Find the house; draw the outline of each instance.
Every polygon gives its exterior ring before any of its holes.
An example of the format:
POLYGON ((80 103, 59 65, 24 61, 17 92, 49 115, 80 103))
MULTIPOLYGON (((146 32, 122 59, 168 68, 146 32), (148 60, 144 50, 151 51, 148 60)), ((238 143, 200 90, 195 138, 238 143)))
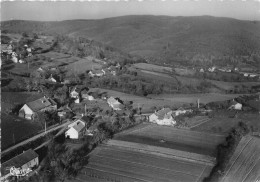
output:
POLYGON ((191 108, 190 110, 183 109, 185 108, 180 107, 180 108, 174 111, 173 110, 173 115, 176 116, 181 115, 179 114, 184 114, 188 112, 192 112, 191 108))
POLYGON ((36 70, 41 72, 44 71, 42 67, 40 67, 36 70))
POLYGON ((229 106, 228 110, 232 109, 235 110, 242 110, 242 104, 237 102, 234 100, 232 102, 231 100, 230 108, 229 106))
POLYGON ((46 98, 45 96, 41 98, 31 102, 24 104, 22 108, 19 111, 19 116, 30 120, 34 119, 34 118, 37 113, 38 112, 42 112, 46 111, 57 110, 57 106, 56 102, 49 98, 46 98))
POLYGON ((214 65, 213 67, 208 69, 208 71, 213 72, 215 71, 216 67, 214 65))
POLYGON ((73 87, 70 93, 71 98, 75 98, 79 97, 80 89, 76 86, 74 87, 73 87))
POLYGON ((85 131, 85 125, 81 124, 83 123, 77 122, 76 124, 71 127, 65 132, 65 136, 66 138, 75 139, 80 139, 83 135, 84 137, 85 131))
POLYGON ((74 139, 78 139, 85 135, 86 130, 87 126, 88 124, 89 126, 90 118, 91 117, 84 116, 79 119, 76 119, 72 124, 68 125, 68 129, 65 133, 65 137, 67 138, 74 139))
POLYGON ((204 71, 204 69, 202 67, 199 72, 203 73, 204 71))
POLYGON ((52 73, 48 79, 48 81, 50 81, 56 83, 57 81, 54 77, 53 79, 52 73))
POLYGON ((256 74, 250 74, 249 77, 253 78, 257 76, 256 74))
POLYGON ((172 110, 168 108, 164 108, 162 109, 158 111, 157 111, 151 115, 149 117, 149 121, 153 123, 155 123, 159 125, 175 125, 176 123, 177 122, 173 119, 172 114, 172 110))
POLYGON ((95 98, 91 95, 90 95, 87 93, 83 94, 85 93, 82 94, 82 99, 85 99, 91 101, 95 100, 95 98))
POLYGON ((80 99, 78 95, 74 101, 75 103, 79 104, 80 103, 80 99))
POLYGON ((93 70, 88 72, 90 73, 88 73, 90 77, 96 77, 94 76, 100 77, 104 75, 105 75, 105 71, 103 69, 101 70, 93 70))
POLYGON ((1 44, 1 53, 12 54, 13 48, 14 47, 10 44, 11 45, 5 44, 1 44))
MULTIPOLYGON (((3 182, 8 180, 8 177, 13 176, 12 168, 15 168, 22 172, 25 171, 32 171, 27 169, 35 167, 39 165, 39 158, 38 154, 31 149, 30 149, 26 151, 5 162, 1 164, 1 181, 3 181, 3 182)), ((26 175, 26 174, 27 173, 23 174, 26 175)))
POLYGON ((119 102, 119 100, 112 97, 110 97, 107 101, 108 105, 111 107, 115 110, 121 110, 123 105, 121 105, 123 104, 119 102))

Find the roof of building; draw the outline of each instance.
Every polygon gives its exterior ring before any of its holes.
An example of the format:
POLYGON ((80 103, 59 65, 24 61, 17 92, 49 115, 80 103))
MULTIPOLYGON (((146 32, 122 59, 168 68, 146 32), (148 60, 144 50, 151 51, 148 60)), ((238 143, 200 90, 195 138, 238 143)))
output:
POLYGON ((83 130, 85 126, 80 122, 79 122, 73 126, 74 129, 78 132, 79 132, 83 130))
POLYGON ((92 70, 92 73, 95 74, 103 74, 102 70, 92 70))
POLYGON ((163 119, 167 113, 171 112, 171 109, 169 108, 164 108, 162 109, 157 112, 156 111, 156 115, 158 116, 158 119, 163 119))
POLYGON ((110 97, 107 101, 109 103, 115 106, 117 105, 121 105, 121 103, 116 99, 114 97, 110 97))
POLYGON ((30 149, 26 151, 5 162, 3 164, 2 162, 1 171, 2 176, 3 176, 9 173, 9 168, 14 166, 15 167, 17 168, 22 166, 32 160, 38 157, 38 154, 31 149, 30 149))
POLYGON ((43 97, 41 98, 36 100, 28 103, 26 103, 28 107, 34 111, 35 111, 35 112, 47 107, 54 105, 56 105, 56 102, 51 99, 45 98, 47 97, 43 97))

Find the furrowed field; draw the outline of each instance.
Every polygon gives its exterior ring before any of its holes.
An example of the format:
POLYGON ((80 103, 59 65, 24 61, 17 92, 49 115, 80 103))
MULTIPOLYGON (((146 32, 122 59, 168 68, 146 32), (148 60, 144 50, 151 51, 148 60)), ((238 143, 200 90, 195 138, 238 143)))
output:
POLYGON ((259 180, 260 180, 260 152, 259 154, 260 146, 260 138, 258 137, 247 136, 247 137, 242 138, 228 164, 225 171, 225 174, 221 181, 224 182, 236 181, 247 182, 253 182, 259 180))
POLYGON ((212 166, 209 166, 192 162, 158 156, 151 154, 147 154, 136 151, 130 150, 125 148, 106 145, 102 145, 95 150, 90 156, 89 162, 80 173, 75 181, 138 181, 169 182, 176 181, 189 182, 196 181, 200 182, 204 177, 208 175, 212 166))
POLYGON ((225 140, 225 135, 218 135, 200 132, 178 129, 171 127, 164 126, 160 126, 153 124, 147 124, 147 126, 133 131, 129 133, 123 134, 122 135, 118 134, 114 139, 119 140, 139 143, 175 149, 190 152, 207 155, 214 156, 216 151, 216 146, 221 143, 225 140))

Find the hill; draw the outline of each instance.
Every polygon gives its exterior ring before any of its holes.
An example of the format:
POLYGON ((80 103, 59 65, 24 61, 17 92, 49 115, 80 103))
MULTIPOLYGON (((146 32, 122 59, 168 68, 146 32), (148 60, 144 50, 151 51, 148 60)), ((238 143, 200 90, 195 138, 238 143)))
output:
MULTIPOLYGON (((220 18, 208 16, 188 17, 155 16, 145 15, 134 15, 132 16, 126 16, 96 20, 72 20, 52 22, 20 21, 18 20, 2 22, 1 29, 10 32, 35 32, 49 34, 53 35, 57 34, 68 35, 72 37, 84 37, 105 43, 107 45, 119 48, 123 51, 133 54, 140 55, 151 60, 168 62, 185 61, 210 61, 221 58, 225 56, 231 57, 240 56, 249 56, 248 60, 255 62, 260 61, 260 21, 247 21, 228 18, 220 18)), ((243 61, 243 57, 236 57, 235 61, 239 60, 243 61)))

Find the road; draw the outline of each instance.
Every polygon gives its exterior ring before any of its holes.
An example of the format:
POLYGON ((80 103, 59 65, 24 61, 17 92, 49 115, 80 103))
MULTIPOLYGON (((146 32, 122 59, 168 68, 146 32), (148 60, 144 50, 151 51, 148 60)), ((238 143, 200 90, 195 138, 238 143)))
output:
POLYGON ((74 121, 68 121, 56 127, 50 129, 45 132, 47 133, 43 132, 38 134, 32 137, 17 144, 13 146, 2 151, 1 152, 2 157, 4 154, 9 152, 14 149, 20 146, 24 145, 29 142, 33 141, 40 137, 44 136, 44 135, 49 133, 60 128, 66 127, 74 121))

